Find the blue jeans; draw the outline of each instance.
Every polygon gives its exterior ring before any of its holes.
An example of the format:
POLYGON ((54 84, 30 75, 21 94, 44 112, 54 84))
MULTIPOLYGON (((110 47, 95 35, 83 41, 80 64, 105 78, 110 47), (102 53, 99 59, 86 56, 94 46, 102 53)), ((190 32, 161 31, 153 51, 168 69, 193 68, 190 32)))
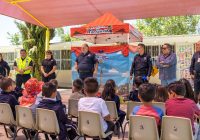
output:
POLYGON ((169 80, 161 80, 161 84, 162 86, 166 86, 170 84, 171 83, 176 81, 176 79, 171 79, 169 80))

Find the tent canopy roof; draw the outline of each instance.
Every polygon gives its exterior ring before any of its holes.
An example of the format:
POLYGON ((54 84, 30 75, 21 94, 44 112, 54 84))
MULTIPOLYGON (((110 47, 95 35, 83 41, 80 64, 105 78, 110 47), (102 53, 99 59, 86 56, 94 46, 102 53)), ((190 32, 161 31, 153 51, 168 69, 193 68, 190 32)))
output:
POLYGON ((100 16, 107 12, 110 12, 117 16, 121 20, 156 17, 164 16, 185 15, 189 15, 200 14, 200 0, 122 0, 63 0, 15 0, 16 1, 23 1, 16 4, 18 5, 8 3, 14 0, 11 0, 0 0, 0 14, 8 16, 25 21, 42 26, 46 26, 52 28, 56 27, 60 27, 70 25, 84 24, 95 19, 100 16), (23 9, 36 18, 40 23, 37 22, 25 13, 22 9, 23 9))
POLYGON ((102 26, 117 25, 121 25, 125 24, 114 16, 112 15, 114 14, 109 13, 105 13, 104 15, 89 23, 83 26, 84 27, 88 28, 87 27, 102 26))
POLYGON ((119 20, 114 16, 110 13, 105 13, 104 15, 89 23, 83 26, 75 28, 71 28, 71 36, 75 37, 88 42, 92 42, 96 44, 108 43, 117 42, 131 42, 142 41, 143 38, 141 33, 135 28, 127 23, 123 23, 123 22, 119 20))

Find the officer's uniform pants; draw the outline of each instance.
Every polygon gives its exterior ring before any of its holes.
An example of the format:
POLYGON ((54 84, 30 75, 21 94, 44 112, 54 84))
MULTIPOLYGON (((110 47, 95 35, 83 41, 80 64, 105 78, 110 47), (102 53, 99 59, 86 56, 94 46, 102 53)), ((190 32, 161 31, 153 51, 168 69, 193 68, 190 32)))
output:
POLYGON ((87 78, 89 77, 93 77, 93 72, 79 72, 79 78, 83 81, 87 78))
POLYGON ((195 77, 194 82, 194 90, 196 95, 198 95, 200 92, 200 77, 195 77))
POLYGON ((49 75, 48 77, 44 77, 42 74, 42 81, 46 83, 47 82, 48 82, 53 79, 56 79, 56 75, 54 74, 49 75))
POLYGON ((22 84, 25 84, 31 77, 31 75, 29 74, 17 74, 16 77, 16 86, 19 88, 21 88, 22 84))

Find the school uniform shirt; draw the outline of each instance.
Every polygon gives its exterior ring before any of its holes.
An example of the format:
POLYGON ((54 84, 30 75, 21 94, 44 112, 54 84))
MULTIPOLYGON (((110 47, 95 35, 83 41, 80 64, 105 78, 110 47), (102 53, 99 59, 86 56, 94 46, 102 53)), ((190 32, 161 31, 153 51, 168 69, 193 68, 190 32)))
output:
POLYGON ((107 130, 108 126, 105 120, 104 121, 104 116, 105 118, 108 114, 109 116, 109 112, 106 105, 105 101, 103 99, 95 97, 83 97, 85 98, 81 98, 78 103, 78 111, 86 111, 98 113, 100 114, 101 123, 103 127, 103 131, 105 132, 107 130))
POLYGON ((166 110, 166 115, 171 116, 182 117, 187 118, 191 120, 192 128, 193 128, 193 132, 195 132, 194 124, 195 118, 194 116, 195 114, 200 115, 200 111, 198 107, 194 101, 190 99, 186 98, 174 98, 172 99, 168 99, 165 104, 166 110))
POLYGON ((65 125, 66 124, 71 124, 70 120, 68 120, 65 113, 64 114, 64 109, 62 104, 61 102, 56 100, 56 98, 54 99, 49 98, 45 98, 38 104, 37 108, 40 108, 47 109, 55 111, 57 118, 60 130, 59 139, 60 140, 66 140, 67 134, 67 129, 65 125))
POLYGON ((156 121, 157 125, 161 125, 161 120, 164 114, 162 110, 162 109, 159 108, 155 106, 147 105, 149 106, 143 105, 138 106, 134 107, 133 112, 132 114, 134 115, 138 115, 147 116, 154 117, 156 121))
POLYGON ((18 100, 17 102, 15 95, 14 97, 13 92, 8 92, 2 91, 0 95, 0 103, 8 103, 10 106, 13 113, 14 118, 16 118, 15 106, 20 104, 18 102, 18 100))
POLYGON ((78 92, 76 92, 72 93, 70 97, 69 98, 69 99, 80 100, 78 99, 82 98, 86 96, 80 91, 78 92))
MULTIPOLYGON (((45 59, 42 61, 42 65, 44 69, 45 74, 46 73, 48 73, 54 68, 52 67, 56 66, 56 60, 54 59, 45 59)), ((51 74, 51 75, 55 75, 55 72, 51 74)))

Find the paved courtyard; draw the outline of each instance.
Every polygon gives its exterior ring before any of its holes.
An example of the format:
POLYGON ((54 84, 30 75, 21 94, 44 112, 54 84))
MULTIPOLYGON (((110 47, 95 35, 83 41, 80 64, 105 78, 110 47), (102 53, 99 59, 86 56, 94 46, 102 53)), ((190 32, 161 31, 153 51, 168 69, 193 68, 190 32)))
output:
MULTIPOLYGON (((67 105, 68 103, 68 99, 71 93, 71 89, 59 89, 59 90, 61 93, 63 103, 67 105)), ((0 140, 9 140, 9 138, 7 138, 5 132, 2 125, 1 127, 0 125, 0 140)), ((21 131, 17 134, 19 135, 17 136, 16 140, 25 140, 25 136, 23 135, 21 131)), ((43 135, 44 134, 40 134, 40 139, 43 140, 45 139, 43 135)), ((113 140, 117 140, 118 138, 118 136, 113 136, 113 140)), ((126 107, 127 106, 123 105, 121 107, 124 111, 126 107)), ((127 131, 126 134, 125 139, 127 139, 127 131)), ((122 133, 120 138, 121 140, 122 138, 122 133)))

